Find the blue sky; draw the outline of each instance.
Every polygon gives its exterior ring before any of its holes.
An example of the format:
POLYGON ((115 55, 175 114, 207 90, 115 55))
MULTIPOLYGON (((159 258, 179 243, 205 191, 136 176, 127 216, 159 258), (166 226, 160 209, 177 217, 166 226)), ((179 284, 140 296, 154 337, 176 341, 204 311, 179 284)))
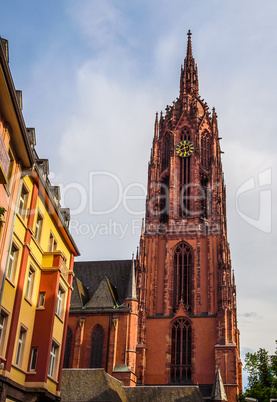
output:
POLYGON ((239 1, 137 0, 132 2, 125 0, 46 0, 0 0, 0 35, 10 41, 10 65, 16 88, 23 90, 23 112, 27 126, 36 128, 37 150, 41 158, 49 158, 52 183, 61 185, 63 204, 72 208, 72 233, 85 260, 130 258, 138 243, 144 207, 144 194, 156 110, 160 112, 178 96, 180 68, 185 56, 188 28, 192 31, 193 53, 199 68, 200 93, 211 108, 216 106, 223 153, 222 158, 227 188, 228 237, 237 282, 239 323, 242 354, 265 346, 272 353, 275 348, 277 317, 275 246, 277 242, 275 202, 276 192, 276 128, 277 2, 273 0, 259 1, 253 0, 239 1), (140 195, 143 199, 127 200, 125 195, 140 195), (261 188, 263 171, 269 184, 261 188), (244 183, 255 187, 245 192, 244 183), (272 198, 272 211, 268 200, 269 193, 272 198), (100 213, 110 209, 115 209, 110 213, 100 213))

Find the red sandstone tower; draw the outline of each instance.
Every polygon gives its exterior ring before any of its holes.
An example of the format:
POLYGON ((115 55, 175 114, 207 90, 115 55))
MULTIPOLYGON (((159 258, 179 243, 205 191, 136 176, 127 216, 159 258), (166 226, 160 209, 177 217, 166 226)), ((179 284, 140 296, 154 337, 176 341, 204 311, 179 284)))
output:
POLYGON ((140 249, 136 262, 137 290, 139 314, 136 375, 138 385, 153 385, 164 384, 181 385, 198 384, 203 394, 210 397, 217 369, 219 366, 229 402, 236 400, 236 396, 242 389, 241 362, 239 352, 239 331, 237 327, 236 296, 236 287, 231 265, 229 246, 227 239, 225 188, 221 160, 221 156, 216 113, 214 108, 210 114, 207 104, 199 96, 197 67, 192 54, 191 35, 189 30, 186 56, 181 73, 179 98, 171 106, 167 106, 165 115, 156 116, 153 145, 149 164, 145 222, 140 241, 140 249))

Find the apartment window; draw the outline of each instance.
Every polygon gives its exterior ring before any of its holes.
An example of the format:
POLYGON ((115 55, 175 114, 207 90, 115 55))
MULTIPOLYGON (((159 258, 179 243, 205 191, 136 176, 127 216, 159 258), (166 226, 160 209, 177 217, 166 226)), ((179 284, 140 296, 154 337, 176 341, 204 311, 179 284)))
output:
POLYGON ((48 250, 50 252, 54 252, 57 248, 57 242, 52 233, 50 233, 49 241, 48 250))
POLYGON ((4 326, 5 318, 3 314, 2 313, 1 311, 0 320, 0 343, 1 343, 4 331, 4 326))
POLYGON ((6 182, 6 178, 8 174, 9 164, 10 162, 9 158, 9 154, 6 147, 4 140, 2 135, 0 133, 0 182, 1 184, 5 184, 6 182))
POLYGON ((62 265, 66 267, 67 261, 66 257, 64 256, 62 256, 62 265))
POLYGON ((35 270, 30 266, 27 279, 27 284, 26 289, 25 298, 30 301, 32 297, 33 287, 34 280, 35 274, 35 270))
POLYGON ((56 314, 59 316, 61 316, 62 312, 63 302, 64 292, 62 288, 60 286, 59 289, 57 297, 56 312, 56 314))
POLYGON ((7 323, 8 318, 8 314, 3 310, 1 310, 0 315, 0 351, 1 353, 3 348, 5 336, 7 323))
POLYGON ((26 214, 27 207, 28 193, 27 188, 26 190, 25 186, 22 186, 21 192, 20 196, 19 201, 18 213, 24 218, 26 214))
POLYGON ((13 171, 14 163, 14 158, 12 153, 10 149, 8 153, 9 155, 10 160, 9 167, 7 177, 7 185, 8 189, 10 188, 12 175, 13 171))
POLYGON ((48 375, 53 378, 54 376, 55 378, 56 372, 55 374, 56 369, 56 365, 58 353, 59 346, 53 341, 52 344, 50 354, 49 366, 48 371, 48 375))
POLYGON ((45 297, 46 293, 44 292, 40 292, 39 294, 38 303, 38 307, 44 307, 45 303, 45 297))
POLYGON ((17 262, 19 249, 16 247, 13 243, 12 246, 9 258, 7 273, 7 278, 13 281, 15 276, 17 262))
POLYGON ((41 234, 42 228, 43 219, 40 213, 38 213, 35 229, 35 239, 38 241, 40 241, 41 234))
POLYGON ((37 347, 33 347, 31 352, 30 367, 30 371, 35 371, 36 367, 37 357, 38 353, 38 349, 37 347))
POLYGON ((26 333, 26 329, 23 327, 21 327, 18 340, 17 350, 16 355, 16 359, 15 361, 16 365, 21 365, 24 348, 24 345, 26 333))

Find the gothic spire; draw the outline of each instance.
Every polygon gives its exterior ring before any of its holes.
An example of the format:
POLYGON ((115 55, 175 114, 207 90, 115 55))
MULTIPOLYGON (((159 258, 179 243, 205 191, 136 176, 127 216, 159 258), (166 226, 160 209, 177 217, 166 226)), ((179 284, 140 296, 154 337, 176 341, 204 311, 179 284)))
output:
POLYGON ((187 36, 188 34, 187 50, 186 58, 189 59, 193 58, 192 53, 191 35, 191 33, 189 29, 187 36))
POLYGON ((193 57, 192 51, 191 33, 189 29, 188 33, 187 50, 186 56, 184 62, 184 69, 181 69, 181 78, 180 93, 182 100, 184 97, 184 95, 192 95, 198 97, 198 75, 197 66, 193 57))

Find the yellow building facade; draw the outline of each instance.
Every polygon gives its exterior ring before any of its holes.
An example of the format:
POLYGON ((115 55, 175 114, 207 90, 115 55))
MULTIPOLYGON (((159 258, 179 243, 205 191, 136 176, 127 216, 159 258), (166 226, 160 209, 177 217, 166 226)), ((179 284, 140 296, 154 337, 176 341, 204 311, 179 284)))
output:
MULTIPOLYGON (((11 175, 17 189, 11 203, 6 208, 6 214, 12 217, 8 227, 5 220, 0 236, 2 256, 1 264, 2 274, 0 329, 0 400, 21 400, 44 401, 59 400, 59 394, 69 308, 72 287, 74 258, 79 252, 68 230, 69 220, 69 210, 61 208, 59 190, 58 186, 52 186, 48 178, 49 168, 47 159, 39 159, 34 147, 36 142, 34 129, 27 129, 24 124, 22 138, 27 139, 25 153, 30 156, 28 164, 17 163, 11 175)), ((12 126, 6 116, 2 120, 3 132, 7 135, 7 126, 13 136, 12 126)), ((13 109, 14 103, 7 104, 8 99, 4 99, 0 90, 0 107, 13 109)), ((0 206, 4 205, 4 195, 0 200, 0 206)), ((11 144, 6 138, 6 149, 11 144)), ((4 115, 0 109, 0 117, 4 115)))

